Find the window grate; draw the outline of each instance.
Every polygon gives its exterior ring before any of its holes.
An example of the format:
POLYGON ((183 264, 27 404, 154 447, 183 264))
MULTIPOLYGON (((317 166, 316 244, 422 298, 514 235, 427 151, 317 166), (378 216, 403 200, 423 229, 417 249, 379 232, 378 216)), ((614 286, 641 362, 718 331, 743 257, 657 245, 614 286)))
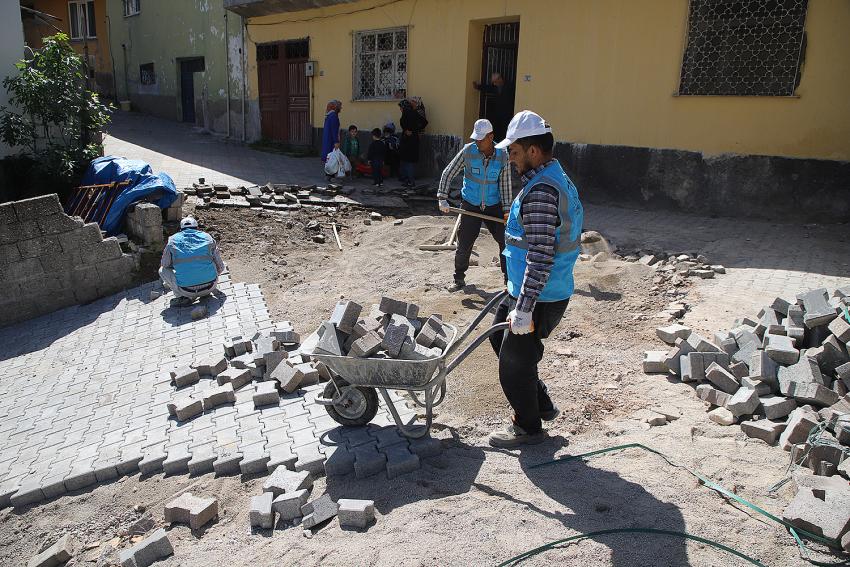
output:
POLYGON ((690 0, 689 5, 687 40, 682 64, 678 95, 775 96, 792 96, 798 84, 804 46, 804 29, 808 0, 690 0))
POLYGON ((140 85, 152 85, 156 84, 156 76, 153 63, 149 63, 145 64, 140 64, 140 85))
POLYGON ((354 32, 354 71, 353 100, 386 100, 406 98, 408 28, 395 28, 372 31, 354 32))

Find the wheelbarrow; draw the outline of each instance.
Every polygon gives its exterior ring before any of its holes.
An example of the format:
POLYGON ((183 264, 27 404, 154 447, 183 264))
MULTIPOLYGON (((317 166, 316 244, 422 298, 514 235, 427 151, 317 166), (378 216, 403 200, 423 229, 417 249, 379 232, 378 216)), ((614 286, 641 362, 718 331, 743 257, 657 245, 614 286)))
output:
POLYGON ((345 426, 362 426, 368 424, 376 415, 379 403, 377 392, 381 394, 402 434, 410 438, 419 438, 428 434, 433 418, 433 409, 444 401, 446 393, 446 378, 464 359, 491 335, 509 329, 509 323, 505 322, 489 327, 468 344, 460 353, 452 357, 486 316, 508 293, 504 291, 491 299, 459 338, 457 327, 444 323, 443 327, 447 332, 447 346, 441 356, 423 360, 403 360, 347 357, 315 353, 312 357, 326 364, 331 371, 332 378, 326 385, 322 396, 316 399, 316 403, 324 406, 332 419, 345 426), (418 406, 425 408, 425 426, 404 424, 387 390, 405 390, 418 406))

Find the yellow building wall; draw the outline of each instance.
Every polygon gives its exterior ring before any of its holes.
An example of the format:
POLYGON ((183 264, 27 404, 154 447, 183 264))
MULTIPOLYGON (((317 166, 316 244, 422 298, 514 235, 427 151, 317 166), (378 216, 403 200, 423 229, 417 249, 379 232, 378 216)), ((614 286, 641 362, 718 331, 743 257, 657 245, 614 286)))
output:
POLYGON ((362 129, 379 126, 392 119, 398 124, 399 111, 395 102, 352 102, 352 32, 409 25, 408 94, 424 98, 430 123, 426 133, 466 136, 477 114, 478 98, 470 83, 480 75, 483 24, 498 21, 520 21, 520 32, 515 109, 533 109, 551 122, 558 140, 581 143, 692 150, 711 155, 728 153, 850 160, 850 0, 810 0, 806 26, 808 42, 797 97, 676 97, 687 22, 687 0, 430 0, 405 0, 387 5, 386 0, 365 0, 328 8, 249 19, 247 55, 250 97, 257 98, 256 43, 310 37, 311 55, 324 75, 314 77, 312 123, 321 128, 326 101, 337 98, 344 102, 341 124, 355 123, 362 129))
MULTIPOLYGON (((78 54, 84 55, 87 44, 89 54, 95 57, 95 68, 99 90, 103 91, 112 92, 113 88, 112 81, 113 70, 109 40, 109 25, 106 8, 106 0, 95 0, 96 38, 86 39, 70 40, 71 45, 78 54)), ((62 20, 49 20, 54 26, 70 37, 70 32, 68 0, 28 0, 25 5, 41 12, 60 18, 62 20)), ((43 23, 35 22, 31 20, 26 20, 25 39, 27 44, 34 49, 42 46, 41 38, 53 35, 58 33, 54 28, 43 23)))

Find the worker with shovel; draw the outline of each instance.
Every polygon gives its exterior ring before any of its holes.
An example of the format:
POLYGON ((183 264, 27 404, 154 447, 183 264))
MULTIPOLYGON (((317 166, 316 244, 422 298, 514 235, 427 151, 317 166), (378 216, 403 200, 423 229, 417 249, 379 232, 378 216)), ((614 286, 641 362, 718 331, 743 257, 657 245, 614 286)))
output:
POLYGON ((491 335, 491 343, 499 358, 499 377, 502 388, 514 412, 512 422, 506 429, 492 433, 488 441, 495 447, 508 448, 541 442, 547 437, 540 420, 551 421, 557 417, 559 410, 549 397, 546 386, 538 377, 538 366, 544 351, 544 341, 557 326, 563 317, 574 289, 573 268, 580 252, 580 241, 583 219, 583 209, 576 188, 553 155, 554 140, 551 128, 539 115, 527 110, 516 114, 508 126, 506 137, 496 148, 508 148, 510 160, 522 176, 522 189, 511 205, 505 229, 508 297, 498 306, 494 324, 510 321, 510 331, 491 335))
POLYGON ((501 270, 506 275, 505 259, 501 254, 505 247, 503 217, 505 219, 512 199, 511 184, 511 172, 506 149, 495 147, 493 127, 488 119, 476 120, 470 137, 473 141, 464 146, 443 171, 438 188, 437 196, 441 212, 448 213, 452 207, 448 203, 449 185, 456 176, 463 172, 462 201, 461 210, 475 212, 478 216, 462 214, 459 222, 455 260, 454 284, 447 289, 452 292, 465 288, 465 275, 468 268, 474 243, 478 236, 483 222, 499 245, 501 270), (494 218, 490 220, 482 220, 481 215, 494 218))

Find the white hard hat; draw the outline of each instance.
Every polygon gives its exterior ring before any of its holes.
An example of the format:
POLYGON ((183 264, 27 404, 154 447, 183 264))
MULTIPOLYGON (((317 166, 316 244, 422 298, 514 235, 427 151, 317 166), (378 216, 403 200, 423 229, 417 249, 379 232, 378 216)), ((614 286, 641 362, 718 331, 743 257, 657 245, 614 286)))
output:
POLYGON ((193 229, 198 227, 198 222, 192 216, 187 216, 181 220, 180 225, 181 230, 188 228, 193 228, 193 229))
POLYGON ((506 138, 495 146, 498 148, 506 148, 519 139, 527 137, 539 135, 553 132, 550 126, 540 115, 528 110, 523 110, 515 115, 509 124, 507 129, 506 138))
POLYGON ((483 140, 488 133, 493 132, 493 125, 489 120, 485 119, 478 119, 474 124, 473 131, 468 138, 478 141, 483 140))

